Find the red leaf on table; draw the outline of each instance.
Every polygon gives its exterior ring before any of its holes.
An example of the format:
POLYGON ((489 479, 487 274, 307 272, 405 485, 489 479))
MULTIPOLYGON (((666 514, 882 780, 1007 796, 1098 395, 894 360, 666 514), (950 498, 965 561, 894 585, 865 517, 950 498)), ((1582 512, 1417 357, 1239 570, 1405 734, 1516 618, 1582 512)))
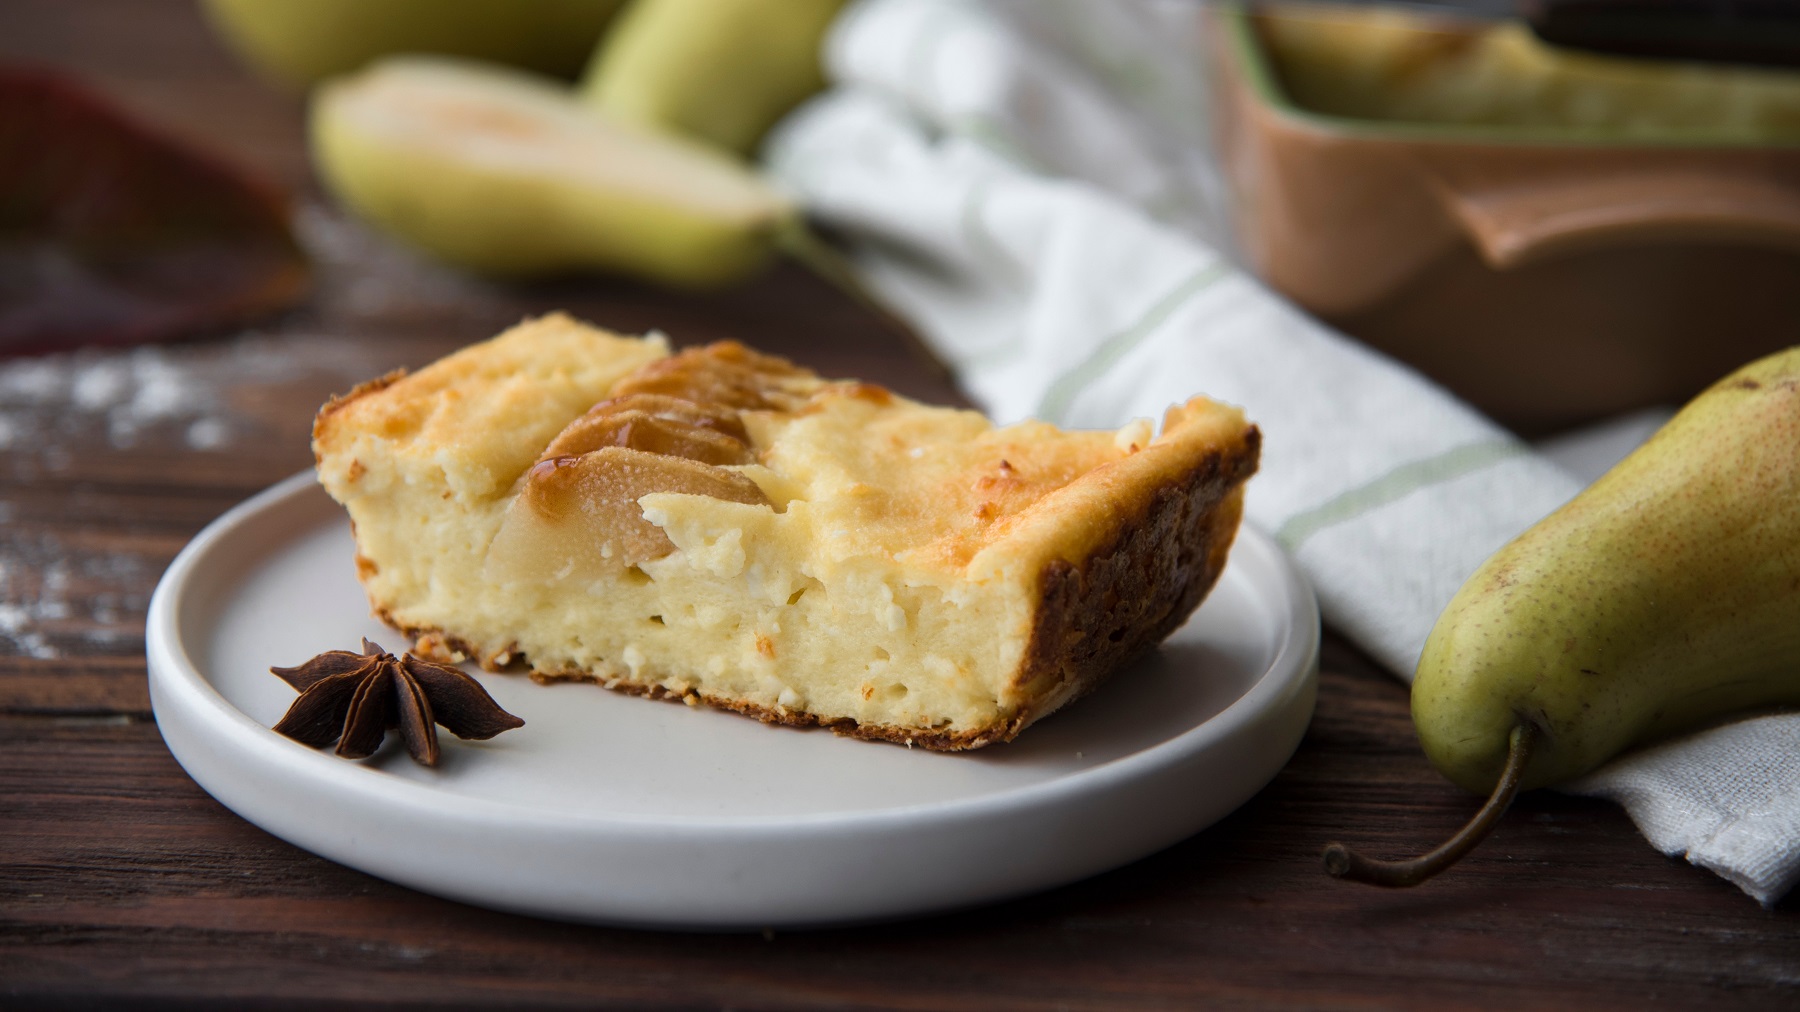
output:
POLYGON ((306 261, 288 229, 286 199, 273 185, 134 121, 108 101, 65 76, 51 71, 0 67, 0 355, 37 353, 86 344, 124 344, 170 340, 243 322, 291 305, 305 292, 308 274, 306 261))

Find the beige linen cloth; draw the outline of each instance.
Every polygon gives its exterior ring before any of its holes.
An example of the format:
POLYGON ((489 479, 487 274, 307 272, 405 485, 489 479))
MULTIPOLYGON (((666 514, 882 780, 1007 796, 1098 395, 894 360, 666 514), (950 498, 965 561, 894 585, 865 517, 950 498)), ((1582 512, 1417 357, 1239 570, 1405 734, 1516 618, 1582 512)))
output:
MULTIPOLYGON (((1199 392, 1243 406, 1265 433, 1264 469, 1249 487, 1247 517, 1286 546, 1315 584, 1327 621, 1406 678, 1440 609, 1486 556, 1578 491, 1582 481, 1410 370, 1313 322, 1232 263, 1207 138, 1201 6, 1188 0, 865 0, 846 9, 827 42, 827 66, 836 87, 789 118, 765 147, 766 165, 818 221, 846 240, 861 284, 928 339, 972 397, 1002 422, 1032 416, 1071 426, 1113 427, 1199 392)), ((1800 714, 1745 721, 1623 758, 1569 788, 1622 803, 1655 848, 1713 870, 1768 904, 1800 878, 1800 714)))

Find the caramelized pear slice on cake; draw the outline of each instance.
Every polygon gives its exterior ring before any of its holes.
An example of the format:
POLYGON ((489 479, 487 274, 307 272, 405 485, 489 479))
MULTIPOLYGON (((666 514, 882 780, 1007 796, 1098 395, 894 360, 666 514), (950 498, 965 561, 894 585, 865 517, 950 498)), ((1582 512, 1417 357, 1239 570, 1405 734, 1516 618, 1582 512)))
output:
MULTIPOLYGON (((747 450, 748 436, 736 411, 664 395, 636 393, 610 399, 597 405, 566 428, 545 450, 543 457, 575 455, 606 445, 620 445, 657 452, 674 452, 634 443, 636 430, 620 420, 650 419, 676 427, 687 436, 705 432, 728 439, 747 450)), ((689 453, 676 454, 704 459, 689 453)), ((743 463, 748 461, 736 460, 729 463, 743 463)))
POLYGON ((734 341, 722 341, 651 363, 621 382, 615 392, 622 395, 645 394, 673 397, 725 411, 795 410, 822 384, 816 375, 779 358, 758 353, 734 341))
POLYGON ((598 570, 629 567, 667 555, 674 547, 661 529, 644 519, 639 499, 653 493, 675 493, 762 506, 770 502, 756 483, 735 472, 683 457, 608 445, 576 457, 552 457, 533 466, 494 539, 487 556, 486 574, 493 582, 591 580, 598 570))
POLYGON ((627 447, 657 454, 666 454, 714 465, 739 465, 753 462, 753 457, 747 445, 740 439, 687 422, 629 409, 610 411, 582 419, 579 429, 566 430, 545 454, 549 458, 578 455, 606 446, 627 447))

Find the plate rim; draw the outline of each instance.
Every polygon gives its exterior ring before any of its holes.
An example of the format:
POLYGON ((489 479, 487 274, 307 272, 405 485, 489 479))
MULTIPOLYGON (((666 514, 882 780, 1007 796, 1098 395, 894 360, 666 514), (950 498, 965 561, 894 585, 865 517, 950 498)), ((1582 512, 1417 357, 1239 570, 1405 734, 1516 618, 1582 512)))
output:
MULTIPOLYGON (((1276 649, 1248 689, 1220 711, 1161 742, 1097 765, 981 795, 863 810, 776 814, 708 815, 553 811, 536 804, 454 794, 454 790, 393 775, 367 776, 371 771, 281 737, 237 707, 202 673, 182 635, 183 603, 192 605, 196 576, 233 536, 278 508, 315 510, 323 518, 331 501, 309 471, 302 471, 262 491, 214 519, 179 552, 157 584, 146 620, 146 649, 153 709, 160 717, 172 707, 189 711, 177 717, 218 737, 211 751, 248 749, 247 755, 282 776, 301 778, 294 790, 380 805, 399 818, 413 812, 443 828, 465 827, 482 835, 501 825, 514 832, 546 834, 546 841, 590 840, 616 846, 659 841, 701 846, 725 841, 815 843, 898 830, 948 829, 992 819, 1024 821, 1071 804, 1089 804, 1181 770, 1212 747, 1228 747, 1248 726, 1284 715, 1283 705, 1306 708, 1291 744, 1242 797, 1181 835, 1125 859, 1133 860, 1196 833, 1239 807, 1279 773, 1303 736, 1314 706, 1321 632, 1316 596, 1295 563, 1270 536, 1244 523, 1232 552, 1258 555, 1284 593, 1277 601, 1257 595, 1279 632, 1276 649)), ((185 748, 205 748, 209 742, 179 743, 164 730, 171 753, 200 786, 240 817, 321 856, 424 891, 490 906, 506 905, 436 888, 424 878, 398 876, 345 856, 346 844, 323 848, 301 840, 267 812, 250 813, 220 795, 241 793, 240 784, 197 774, 184 756, 185 748)), ((607 923, 669 924, 632 917, 620 921, 590 909, 540 903, 514 908, 526 913, 607 923)), ((274 551, 323 527, 307 523, 268 541, 274 551)), ((731 926, 740 919, 697 917, 677 921, 731 926)), ((238 564, 246 575, 257 568, 260 555, 238 564)), ((902 903, 878 916, 909 912, 902 903)), ((826 916, 823 923, 844 923, 844 917, 826 916)))
MULTIPOLYGON (((923 813, 955 818, 965 808, 986 811, 1012 804, 1027 806, 1050 798, 1038 796, 1105 788, 1109 780, 1134 779, 1141 767, 1160 767, 1204 743, 1197 738, 1219 738, 1252 719, 1264 697, 1280 695, 1286 688, 1282 680, 1269 677, 1292 655, 1316 649, 1319 633, 1317 604, 1308 584, 1299 581, 1303 600, 1289 602, 1288 625, 1300 635, 1285 637, 1265 669, 1248 690, 1212 717, 1152 746, 1088 768, 986 795, 860 811, 714 817, 678 815, 555 813, 552 822, 601 827, 652 826, 694 831, 719 830, 737 832, 764 826, 825 829, 839 822, 911 822, 923 813)), ((232 508, 203 529, 173 561, 152 596, 146 635, 149 652, 163 655, 168 666, 183 677, 180 685, 262 745, 289 746, 301 762, 319 761, 323 771, 345 770, 344 762, 275 734, 224 697, 193 661, 180 637, 180 597, 193 570, 216 544, 270 507, 312 494, 327 495, 310 470, 297 473, 232 508)), ((547 814, 533 805, 459 796, 455 802, 474 815, 482 809, 511 818, 547 814)), ((380 781, 411 801, 441 800, 440 788, 394 776, 380 781)), ((1275 543, 1251 525, 1242 525, 1232 552, 1244 545, 1246 531, 1264 552, 1275 543)), ((1273 557, 1291 569, 1295 564, 1284 552, 1273 557)), ((152 664, 152 682, 157 681, 157 665, 152 664)))

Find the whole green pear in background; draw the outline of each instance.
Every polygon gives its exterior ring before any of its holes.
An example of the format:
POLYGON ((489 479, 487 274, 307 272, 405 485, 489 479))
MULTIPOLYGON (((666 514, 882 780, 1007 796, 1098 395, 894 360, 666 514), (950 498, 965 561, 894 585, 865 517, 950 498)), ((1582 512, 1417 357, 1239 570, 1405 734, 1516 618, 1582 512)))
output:
POLYGON ((1451 780, 1472 791, 1488 793, 1505 763, 1511 729, 1526 722, 1538 729, 1522 784, 1526 788, 1564 781, 1591 770, 1630 747, 1731 713, 1800 702, 1800 351, 1799 346, 1751 364, 1703 392, 1645 444, 1581 494, 1497 553, 1464 585, 1437 622, 1422 653, 1412 691, 1413 719, 1429 759, 1451 780))
POLYGON ((597 108, 618 119, 704 139, 747 154, 772 124, 798 103, 824 86, 819 55, 824 34, 844 0, 632 0, 598 48, 583 81, 584 98, 597 108))
POLYGON ((622 273, 683 287, 719 285, 740 279, 764 264, 793 215, 790 204, 732 156, 702 145, 606 120, 553 81, 495 66, 440 57, 396 57, 318 89, 311 112, 312 151, 320 176, 339 201, 392 235, 437 258, 482 273, 517 276, 595 270, 622 273))
POLYGON ((431 53, 483 58, 571 78, 579 72, 623 0, 203 0, 210 21, 241 56, 271 78, 289 87, 304 88, 326 77, 354 70, 376 58, 394 53, 431 53))

